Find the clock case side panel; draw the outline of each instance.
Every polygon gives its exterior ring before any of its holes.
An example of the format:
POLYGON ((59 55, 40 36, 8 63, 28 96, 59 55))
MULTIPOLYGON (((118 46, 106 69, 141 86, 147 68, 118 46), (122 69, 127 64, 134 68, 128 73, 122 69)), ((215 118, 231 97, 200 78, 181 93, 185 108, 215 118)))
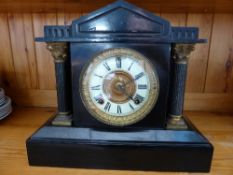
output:
POLYGON ((140 121, 135 124, 128 126, 137 128, 144 127, 151 127, 164 128, 166 120, 167 104, 169 86, 170 58, 170 44, 155 44, 133 43, 71 43, 70 45, 71 60, 72 78, 73 108, 73 125, 79 127, 94 127, 103 129, 104 128, 110 129, 114 127, 102 123, 98 121, 88 112, 83 103, 81 98, 80 91, 80 79, 81 73, 85 65, 89 63, 93 57, 99 54, 108 49, 119 48, 127 48, 135 50, 143 55, 149 59, 151 63, 155 66, 157 71, 160 84, 160 90, 157 103, 150 113, 144 119, 140 121))

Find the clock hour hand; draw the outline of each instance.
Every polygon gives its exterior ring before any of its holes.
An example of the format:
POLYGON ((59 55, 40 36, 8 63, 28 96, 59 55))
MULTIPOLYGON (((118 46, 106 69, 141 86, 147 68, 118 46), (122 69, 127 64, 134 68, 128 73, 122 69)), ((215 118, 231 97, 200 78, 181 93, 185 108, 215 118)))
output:
POLYGON ((137 105, 141 103, 141 100, 137 98, 133 98, 131 94, 130 96, 126 91, 125 86, 126 88, 125 84, 123 85, 121 85, 117 86, 117 89, 121 91, 121 92, 127 96, 128 96, 128 98, 132 100, 132 102, 133 100, 136 105, 137 105))
POLYGON ((123 85, 119 85, 117 86, 117 90, 119 90, 120 91, 130 99, 134 101, 134 99, 133 99, 132 95, 131 95, 127 93, 125 88, 126 86, 125 85, 127 84, 121 84, 123 85))

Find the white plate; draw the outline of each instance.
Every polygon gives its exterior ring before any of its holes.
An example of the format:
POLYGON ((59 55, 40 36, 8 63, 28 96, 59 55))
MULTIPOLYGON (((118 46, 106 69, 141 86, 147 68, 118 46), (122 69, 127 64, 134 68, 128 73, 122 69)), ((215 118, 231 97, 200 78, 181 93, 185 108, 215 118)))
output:
POLYGON ((11 99, 8 97, 6 97, 6 100, 4 105, 0 106, 0 120, 6 117, 12 112, 11 99))
POLYGON ((6 98, 4 97, 0 99, 0 106, 4 105, 6 100, 6 98))
POLYGON ((0 90, 0 99, 2 99, 5 95, 5 93, 3 89, 1 87, 0 90))
POLYGON ((0 120, 4 119, 5 118, 9 115, 10 115, 10 114, 12 111, 12 106, 9 111, 2 116, 1 115, 0 120))

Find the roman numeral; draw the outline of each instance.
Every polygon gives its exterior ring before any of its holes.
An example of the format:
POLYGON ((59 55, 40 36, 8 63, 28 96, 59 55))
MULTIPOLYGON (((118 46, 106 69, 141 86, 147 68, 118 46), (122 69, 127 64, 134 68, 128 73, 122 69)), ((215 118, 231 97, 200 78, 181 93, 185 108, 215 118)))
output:
POLYGON ((117 113, 122 113, 120 105, 117 105, 117 113))
POLYGON ((120 57, 117 57, 116 60, 116 66, 117 68, 121 68, 121 61, 122 61, 120 57))
POLYGON ((109 71, 111 70, 107 63, 106 62, 102 65, 109 71))
POLYGON ((129 103, 130 108, 133 110, 134 110, 134 107, 129 103))
POLYGON ((97 74, 94 74, 94 76, 101 78, 102 78, 104 77, 97 74))
POLYGON ((137 74, 134 79, 137 80, 141 78, 143 75, 144 77, 144 72, 140 72, 142 73, 137 74))
POLYGON ((129 72, 131 68, 134 63, 133 61, 128 68, 128 70, 129 72))
POLYGON ((147 85, 145 84, 140 84, 139 86, 138 84, 138 89, 147 89, 147 85))
POLYGON ((107 102, 104 108, 105 112, 106 110, 109 111, 111 107, 111 103, 109 102, 107 102))
POLYGON ((93 86, 92 85, 91 90, 100 90, 101 85, 96 85, 98 86, 93 86))

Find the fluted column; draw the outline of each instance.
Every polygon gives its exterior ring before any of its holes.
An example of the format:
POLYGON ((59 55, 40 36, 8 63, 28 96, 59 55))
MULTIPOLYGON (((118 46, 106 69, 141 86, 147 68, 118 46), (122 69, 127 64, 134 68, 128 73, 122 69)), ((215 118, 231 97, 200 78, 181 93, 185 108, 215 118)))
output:
POLYGON ((53 125, 70 126, 71 124, 71 102, 70 104, 71 98, 70 89, 68 61, 68 48, 67 43, 61 42, 51 42, 47 43, 47 48, 51 53, 54 58, 55 67, 56 79, 57 98, 58 110, 56 116, 52 122, 53 125))
POLYGON ((171 86, 169 104, 169 117, 167 125, 168 130, 169 129, 187 129, 187 126, 183 119, 183 110, 184 102, 185 86, 187 71, 187 67, 188 61, 190 54, 194 49, 194 44, 175 44, 172 48, 172 55, 173 63, 171 77, 171 86))

